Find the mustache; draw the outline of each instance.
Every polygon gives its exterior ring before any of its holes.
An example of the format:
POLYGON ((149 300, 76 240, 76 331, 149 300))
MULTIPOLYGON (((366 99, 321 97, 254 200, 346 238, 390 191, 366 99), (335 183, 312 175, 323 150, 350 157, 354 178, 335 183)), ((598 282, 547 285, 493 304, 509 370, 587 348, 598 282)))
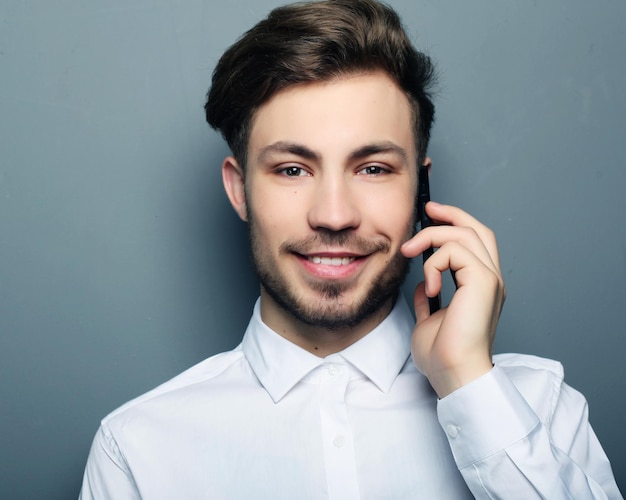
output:
POLYGON ((357 235, 351 230, 334 231, 321 229, 314 234, 302 240, 291 240, 283 242, 280 247, 280 251, 302 254, 302 255, 317 252, 321 250, 336 249, 340 248, 351 253, 365 255, 377 252, 381 252, 386 253, 390 251, 390 242, 384 238, 371 239, 362 237, 357 235))

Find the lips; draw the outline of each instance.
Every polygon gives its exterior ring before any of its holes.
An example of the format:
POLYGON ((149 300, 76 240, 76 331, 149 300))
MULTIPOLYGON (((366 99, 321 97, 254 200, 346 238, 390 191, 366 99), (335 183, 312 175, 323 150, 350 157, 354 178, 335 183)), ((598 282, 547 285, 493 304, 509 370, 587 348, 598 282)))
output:
POLYGON ((293 255, 308 278, 338 280, 352 279, 359 275, 372 256, 379 253, 387 253, 389 249, 389 242, 381 238, 365 238, 349 232, 343 233, 320 232, 304 240, 284 242, 281 246, 281 253, 293 255))
POLYGON ((305 255, 299 254, 295 254, 298 258, 301 268, 306 274, 310 278, 321 280, 343 280, 355 278, 368 260, 368 255, 364 255, 342 252, 340 253, 309 253, 305 255))

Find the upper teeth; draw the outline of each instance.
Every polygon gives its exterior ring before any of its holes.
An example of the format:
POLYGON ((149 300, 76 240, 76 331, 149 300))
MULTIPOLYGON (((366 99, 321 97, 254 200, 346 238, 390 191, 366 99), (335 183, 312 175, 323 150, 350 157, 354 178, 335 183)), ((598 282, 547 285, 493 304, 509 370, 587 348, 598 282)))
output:
POLYGON ((308 259, 316 264, 320 264, 336 266, 346 265, 350 263, 356 259, 353 257, 325 257, 313 256, 308 259))

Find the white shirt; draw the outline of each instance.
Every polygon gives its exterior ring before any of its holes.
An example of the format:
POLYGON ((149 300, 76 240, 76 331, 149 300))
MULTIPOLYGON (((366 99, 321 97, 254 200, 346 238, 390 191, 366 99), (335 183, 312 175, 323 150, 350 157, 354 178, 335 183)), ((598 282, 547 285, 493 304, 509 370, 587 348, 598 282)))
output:
POLYGON ((286 340, 262 323, 258 301, 241 345, 234 350, 211 357, 164 384, 119 408, 103 420, 90 451, 81 494, 81 499, 299 499, 462 499, 466 498, 553 499, 621 498, 607 459, 588 422, 586 402, 580 394, 564 384, 561 364, 532 356, 496 355, 492 372, 440 400, 410 359, 410 338, 415 321, 402 298, 384 322, 358 342, 341 352, 320 359, 286 340))

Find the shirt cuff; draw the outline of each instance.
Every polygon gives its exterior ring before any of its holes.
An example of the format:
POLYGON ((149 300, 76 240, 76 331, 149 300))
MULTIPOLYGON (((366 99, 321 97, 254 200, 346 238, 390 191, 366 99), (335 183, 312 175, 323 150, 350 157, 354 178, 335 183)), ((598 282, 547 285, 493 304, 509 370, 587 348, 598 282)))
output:
POLYGON ((496 453, 528 436, 539 422, 537 416, 502 369, 496 365, 490 372, 438 401, 437 409, 439 422, 447 436, 458 467, 461 469, 496 453))

